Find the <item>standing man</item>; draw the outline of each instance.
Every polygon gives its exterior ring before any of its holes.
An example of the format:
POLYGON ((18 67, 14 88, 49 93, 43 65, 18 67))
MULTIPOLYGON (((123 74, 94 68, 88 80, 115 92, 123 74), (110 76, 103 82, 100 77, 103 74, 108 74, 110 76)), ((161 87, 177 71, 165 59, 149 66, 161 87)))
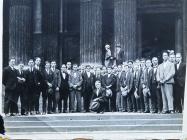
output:
MULTIPOLYGON (((66 64, 67 70, 67 74, 70 75, 72 70, 72 66, 71 62, 67 62, 66 64)), ((69 110, 71 110, 71 97, 69 92, 68 96, 69 94, 69 104, 68 102, 69 106, 69 110)))
POLYGON ((141 112, 140 99, 141 89, 141 85, 140 87, 141 83, 140 84, 141 80, 141 75, 139 67, 139 64, 135 62, 134 65, 134 70, 133 83, 133 87, 134 91, 133 89, 135 100, 135 104, 137 112, 140 113, 141 112))
POLYGON ((184 95, 185 81, 186 71, 186 67, 185 63, 182 62, 182 58, 181 53, 176 53, 176 60, 175 71, 176 71, 174 79, 175 79, 174 90, 174 108, 176 112, 181 113, 182 113, 184 101, 184 95))
POLYGON ((36 75, 35 79, 36 81, 35 96, 34 94, 35 98, 35 100, 34 98, 35 102, 34 105, 36 113, 36 114, 40 114, 39 109, 39 101, 41 92, 43 88, 42 85, 43 87, 43 80, 42 71, 40 66, 41 62, 41 59, 38 57, 36 57, 35 61, 35 65, 34 70, 35 68, 34 72, 35 70, 35 77, 36 75))
POLYGON ((153 102, 155 102, 155 113, 159 113, 159 115, 162 111, 162 98, 160 86, 157 80, 157 76, 156 78, 158 67, 158 59, 157 57, 153 57, 152 60, 153 68, 153 72, 152 87, 152 92, 151 94, 153 102))
POLYGON ((73 69, 69 77, 69 81, 67 82, 69 82, 70 92, 70 96, 71 98, 70 103, 71 107, 69 108, 71 108, 70 112, 75 112, 75 97, 77 101, 77 112, 81 112, 81 97, 82 83, 83 81, 81 73, 78 70, 78 66, 79 65, 75 64, 73 65, 73 69))
POLYGON ((16 107, 17 105, 15 99, 16 89, 18 80, 17 79, 17 74, 15 68, 14 69, 15 63, 15 58, 11 58, 9 61, 9 66, 5 67, 3 71, 3 84, 5 87, 5 94, 4 107, 4 111, 5 115, 8 115, 10 113, 11 117, 12 116, 16 115, 13 113, 17 113, 16 110, 17 108, 16 107))
POLYGON ((117 44, 116 49, 117 53, 116 51, 117 55, 116 53, 116 63, 117 65, 121 65, 123 63, 124 59, 124 52, 121 48, 120 44, 117 44))
POLYGON ((60 114, 62 111, 62 99, 63 101, 63 113, 67 113, 67 102, 69 94, 69 86, 68 82, 69 80, 69 76, 66 70, 66 66, 64 63, 61 67, 61 71, 60 74, 61 78, 60 91, 59 89, 60 93, 60 98, 58 104, 58 110, 60 114))
POLYGON ((56 68, 56 61, 52 61, 51 64, 51 69, 54 77, 53 80, 53 89, 54 93, 52 98, 54 99, 52 99, 53 105, 52 109, 53 113, 56 113, 56 110, 60 95, 59 92, 61 81, 60 71, 56 68))
POLYGON ((109 107, 108 110, 113 112, 116 111, 116 101, 115 86, 115 80, 116 80, 114 75, 112 73, 112 69, 113 68, 109 67, 107 69, 107 75, 105 75, 103 81, 104 79, 104 87, 106 90, 106 95, 106 97, 108 93, 109 93, 111 92, 107 92, 107 91, 111 91, 112 93, 113 94, 108 96, 109 101, 108 99, 109 102, 108 107, 109 107))
POLYGON ((34 113, 35 98, 36 96, 35 97, 36 88, 38 88, 38 80, 36 79, 37 77, 37 71, 34 67, 34 63, 33 59, 30 59, 28 63, 29 68, 27 69, 25 73, 26 77, 25 79, 26 79, 27 95, 27 110, 26 114, 30 113, 30 115, 33 115, 34 113))
POLYGON ((21 115, 25 115, 27 106, 26 107, 27 98, 26 91, 27 93, 26 88, 26 83, 25 83, 26 81, 25 76, 24 65, 21 61, 18 67, 17 74, 18 81, 17 90, 17 95, 18 95, 16 100, 18 101, 19 96, 20 97, 21 105, 21 115))
POLYGON ((122 71, 122 66, 120 65, 118 65, 118 71, 116 77, 116 111, 122 112, 122 97, 120 89, 120 82, 122 71))
POLYGON ((95 78, 94 74, 90 72, 91 67, 92 66, 88 65, 86 67, 86 73, 85 71, 82 75, 83 81, 83 86, 82 86, 83 88, 82 93, 84 104, 84 112, 89 112, 89 108, 92 95, 94 88, 94 84, 95 78))
POLYGON ((42 98, 43 97, 42 103, 43 101, 42 106, 43 114, 46 114, 46 110, 48 114, 52 114, 52 101, 54 92, 52 87, 52 83, 54 78, 54 76, 50 68, 50 62, 46 61, 45 64, 45 70, 43 72, 44 83, 43 88, 42 98), (47 103, 47 99, 48 101, 48 106, 46 109, 47 103))
POLYGON ((163 63, 159 65, 158 71, 157 74, 157 79, 161 85, 162 98, 163 102, 163 111, 164 115, 166 113, 174 113, 173 100, 173 86, 174 82, 175 68, 174 64, 169 61, 168 54, 167 52, 163 52, 162 54, 163 58, 163 63))
POLYGON ((152 92, 152 82, 153 74, 153 70, 151 66, 152 64, 150 59, 147 59, 146 62, 146 68, 143 72, 142 75, 141 79, 142 77, 141 81, 144 99, 145 110, 144 113, 149 113, 150 111, 152 112, 156 111, 154 110, 155 108, 155 103, 151 102, 155 100, 153 99, 152 101, 152 97, 153 98, 151 94, 152 92))
POLYGON ((105 62, 104 62, 106 67, 108 67, 110 64, 110 60, 112 56, 112 54, 110 49, 110 45, 106 44, 105 47, 106 52, 105 55, 105 62))

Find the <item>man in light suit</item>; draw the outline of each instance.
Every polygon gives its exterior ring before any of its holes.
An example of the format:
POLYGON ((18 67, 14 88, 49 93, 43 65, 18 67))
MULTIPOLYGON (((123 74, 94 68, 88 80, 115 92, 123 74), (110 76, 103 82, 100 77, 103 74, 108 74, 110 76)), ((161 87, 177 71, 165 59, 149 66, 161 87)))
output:
POLYGON ((78 71, 78 67, 77 64, 74 64, 73 67, 73 69, 70 75, 69 74, 69 79, 68 83, 69 81, 70 93, 71 101, 70 106, 71 104, 71 108, 70 112, 75 112, 75 97, 77 101, 77 112, 81 112, 81 97, 82 83, 83 81, 81 73, 78 71))
POLYGON ((176 60, 175 69, 176 71, 174 79, 175 80, 174 89, 174 108, 176 112, 181 113, 182 113, 183 106, 184 100, 184 92, 185 84, 186 68, 186 64, 182 62, 182 58, 181 53, 176 53, 176 60))
POLYGON ((53 79, 53 83, 52 81, 54 94, 52 101, 53 99, 53 108, 52 106, 53 109, 52 110, 55 114, 56 112, 56 110, 60 96, 59 91, 61 83, 60 69, 59 71, 56 67, 56 61, 52 61, 51 64, 51 68, 54 78, 53 79))
POLYGON ((169 61, 168 54, 167 52, 163 52, 162 55, 163 59, 163 63, 159 65, 158 71, 157 74, 157 79, 160 84, 161 84, 161 88, 163 103, 163 113, 174 113, 173 100, 173 86, 174 82, 175 68, 174 64, 169 61))

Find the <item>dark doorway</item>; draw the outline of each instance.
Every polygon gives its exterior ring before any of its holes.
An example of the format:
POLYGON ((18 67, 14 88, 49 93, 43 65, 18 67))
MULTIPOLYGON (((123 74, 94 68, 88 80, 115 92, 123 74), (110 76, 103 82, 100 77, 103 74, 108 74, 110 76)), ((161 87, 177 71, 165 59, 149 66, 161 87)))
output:
POLYGON ((149 58, 156 56, 161 57, 161 52, 164 50, 174 50, 175 46, 175 15, 173 14, 167 14, 164 13, 160 14, 146 14, 142 16, 142 57, 149 58))

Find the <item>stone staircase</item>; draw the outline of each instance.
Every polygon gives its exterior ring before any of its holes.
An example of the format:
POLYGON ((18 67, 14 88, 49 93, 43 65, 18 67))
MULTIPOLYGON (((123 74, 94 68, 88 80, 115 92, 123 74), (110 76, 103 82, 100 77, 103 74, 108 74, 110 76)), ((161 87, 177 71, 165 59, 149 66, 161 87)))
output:
POLYGON ((182 130, 182 114, 153 114, 131 113, 106 113, 102 114, 88 113, 68 113, 64 114, 57 114, 41 115, 27 116, 5 117, 5 125, 7 133, 11 134, 12 133, 16 134, 17 133, 39 133, 60 132, 58 133, 65 132, 100 132, 105 131, 110 132, 114 131, 127 132, 138 132, 143 133, 148 132, 163 133, 180 133, 182 130))

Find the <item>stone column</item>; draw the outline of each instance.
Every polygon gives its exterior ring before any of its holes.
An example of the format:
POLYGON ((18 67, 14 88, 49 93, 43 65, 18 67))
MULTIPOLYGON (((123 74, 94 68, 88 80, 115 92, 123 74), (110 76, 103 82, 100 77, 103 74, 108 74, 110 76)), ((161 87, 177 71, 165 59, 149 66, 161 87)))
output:
POLYGON ((60 4, 58 5, 60 5, 59 12, 59 55, 60 61, 59 62, 61 66, 63 62, 63 48, 64 44, 63 46, 64 42, 64 35, 63 37, 64 30, 64 0, 60 0, 60 4))
POLYGON ((26 63, 28 60, 31 55, 32 57, 32 4, 31 6, 32 2, 31 0, 10 0, 10 4, 9 21, 9 58, 11 57, 15 57, 17 61, 17 62, 22 61, 26 63))
MULTIPOLYGON (((185 0, 183 0, 183 61, 187 62, 186 60, 187 46, 187 1, 185 0)), ((184 110, 183 115, 184 113, 183 118, 183 129, 182 127, 183 134, 186 138, 187 134, 187 118, 186 120, 187 116, 187 93, 186 95, 187 91, 187 82, 186 83, 185 81, 185 88, 184 103, 184 110)), ((186 75, 187 75, 187 68, 186 70, 186 75)), ((186 76, 186 82, 187 81, 187 77, 187 76, 186 76)))
POLYGON ((186 60, 187 46, 187 1, 185 0, 183 0, 183 61, 187 62, 186 60))
POLYGON ((141 58, 142 56, 142 22, 143 21, 139 20, 137 22, 137 29, 136 27, 137 31, 137 41, 136 48, 137 52, 136 53, 136 57, 141 58))
POLYGON ((182 19, 179 17, 177 17, 175 24, 175 52, 179 52, 182 53, 182 43, 183 45, 182 39, 183 41, 182 34, 182 19))
MULTIPOLYGON (((3 108, 2 99, 4 98, 3 94, 4 96, 4 90, 2 82, 2 75, 3 71, 2 73, 3 67, 3 62, 2 57, 3 59, 2 55, 3 55, 2 51, 1 51, 0 56, 1 56, 0 63, 0 74, 1 72, 0 77, 0 82, 1 80, 0 88, 0 92, 1 90, 0 95, 0 114, 4 113, 3 112, 3 108)), ((0 25, 1 23, 0 30, 0 34, 3 35, 3 25, 2 27, 3 23, 3 3, 4 5, 3 1, 0 1, 0 25)), ((3 50, 3 39, 1 36, 0 41, 0 50, 2 50, 3 50)))
POLYGON ((101 64, 102 58, 102 0, 81 0, 80 7, 80 63, 92 63, 101 64))
POLYGON ((33 53, 34 57, 41 57, 43 60, 43 55, 44 51, 43 53, 42 42, 42 0, 33 0, 33 53))
POLYGON ((43 10, 42 16, 42 20, 43 24, 42 29, 42 42, 44 54, 44 60, 52 61, 50 60, 56 60, 58 64, 59 58, 59 51, 58 42, 59 24, 59 1, 55 0, 45 0, 43 1, 43 5, 42 12, 43 10))
POLYGON ((119 43, 122 47, 124 50, 125 56, 125 60, 132 59, 134 59, 136 55, 136 14, 136 0, 114 0, 114 38, 114 43, 115 45, 119 43))

